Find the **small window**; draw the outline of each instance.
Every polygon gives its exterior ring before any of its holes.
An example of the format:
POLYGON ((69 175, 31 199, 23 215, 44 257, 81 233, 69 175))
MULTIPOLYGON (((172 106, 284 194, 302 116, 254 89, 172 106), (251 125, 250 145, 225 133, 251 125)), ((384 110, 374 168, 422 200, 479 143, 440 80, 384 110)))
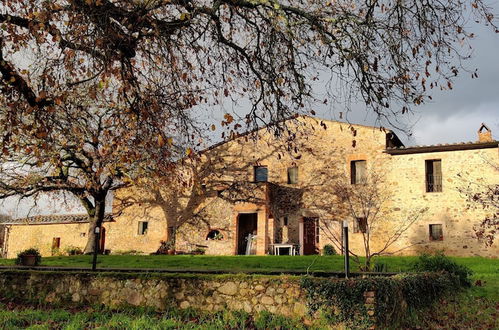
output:
POLYGON ((268 180, 268 168, 265 166, 255 166, 254 169, 254 181, 257 182, 267 182, 268 180))
POLYGON ((442 241, 443 239, 443 232, 442 225, 440 224, 430 224, 429 227, 429 237, 430 241, 442 241))
POLYGON ((61 238, 59 237, 54 237, 52 243, 52 250, 55 250, 60 248, 60 244, 61 238))
POLYGON ((291 167, 287 169, 287 183, 290 184, 297 184, 298 182, 298 167, 291 167))
POLYGON ((139 221, 138 226, 138 235, 145 235, 147 234, 148 226, 148 222, 146 221, 139 221))
POLYGON ((286 216, 284 217, 283 218, 283 226, 288 226, 288 217, 286 216))
POLYGON ((365 183, 366 179, 366 161, 364 160, 358 160, 356 161, 352 161, 351 164, 351 184, 360 184, 365 183))
POLYGON ((425 160, 426 176, 426 192, 442 192, 442 179, 441 160, 425 160))
POLYGON ((206 240, 222 240, 223 238, 223 237, 222 233, 218 230, 214 229, 215 230, 210 230, 206 238, 206 240))
POLYGON ((353 233, 366 233, 367 231, 367 219, 365 218, 356 218, 353 224, 353 233))

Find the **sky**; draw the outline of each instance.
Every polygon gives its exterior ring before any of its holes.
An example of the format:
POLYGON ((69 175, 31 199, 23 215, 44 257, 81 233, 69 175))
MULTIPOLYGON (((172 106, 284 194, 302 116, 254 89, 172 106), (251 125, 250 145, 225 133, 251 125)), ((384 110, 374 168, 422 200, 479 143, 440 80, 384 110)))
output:
MULTIPOLYGON (((412 130, 412 136, 408 137, 404 132, 397 133, 405 145, 421 145, 464 142, 477 140, 477 131, 483 122, 491 129, 494 138, 499 140, 499 35, 484 27, 476 27, 472 30, 478 35, 472 43, 473 49, 473 57, 464 65, 471 70, 478 69, 479 79, 471 79, 470 74, 464 73, 454 80, 454 88, 449 91, 436 91, 431 95, 433 100, 421 106, 415 108, 415 113, 402 119, 412 130)), ((349 115, 350 122, 360 124, 371 125, 375 123, 375 118, 365 113, 361 108, 357 108, 355 113, 349 115)), ((320 113, 327 119, 331 114, 324 110, 320 113)))
MULTIPOLYGON (((466 67, 472 70, 478 69, 479 79, 471 79, 470 74, 461 74, 454 82, 454 90, 446 91, 437 91, 432 94, 432 101, 416 108, 414 113, 409 115, 405 118, 400 118, 408 127, 412 127, 410 136, 404 132, 396 132, 406 146, 477 141, 477 131, 483 122, 491 129, 494 138, 499 140, 499 35, 489 29, 475 25, 470 28, 478 36, 472 43, 474 50, 473 57, 466 63, 466 67)), ((64 200, 59 197, 42 196, 38 202, 38 206, 33 207, 33 203, 30 199, 19 203, 14 198, 0 203, 0 213, 16 217, 24 217, 28 215, 63 213, 85 213, 84 209, 78 206, 78 202, 69 198, 64 200)), ((353 106, 354 111, 348 114, 348 118, 351 123, 367 125, 376 125, 376 118, 371 114, 367 113, 362 105, 353 106)), ((328 108, 319 106, 315 109, 319 118, 338 120, 338 113, 334 113, 328 108)), ((214 109, 210 115, 220 120, 224 114, 214 109)))

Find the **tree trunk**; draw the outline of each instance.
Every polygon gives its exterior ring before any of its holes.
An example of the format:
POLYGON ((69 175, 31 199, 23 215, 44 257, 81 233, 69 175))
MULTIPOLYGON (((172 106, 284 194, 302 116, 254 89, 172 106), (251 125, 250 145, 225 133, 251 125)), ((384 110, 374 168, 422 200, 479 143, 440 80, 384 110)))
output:
POLYGON ((95 206, 93 212, 89 212, 89 228, 87 236, 87 243, 84 250, 84 254, 90 254, 94 253, 96 236, 95 231, 95 227, 101 227, 104 220, 105 212, 105 194, 104 197, 94 197, 95 206))

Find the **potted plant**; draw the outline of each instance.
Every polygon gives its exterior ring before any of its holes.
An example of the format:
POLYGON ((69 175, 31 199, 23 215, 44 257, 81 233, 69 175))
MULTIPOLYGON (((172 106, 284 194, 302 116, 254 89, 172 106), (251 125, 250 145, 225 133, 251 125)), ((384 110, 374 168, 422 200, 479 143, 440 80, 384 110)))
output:
POLYGON ((15 263, 18 265, 27 266, 38 266, 41 262, 41 256, 37 248, 31 248, 20 252, 17 256, 17 258, 15 263))

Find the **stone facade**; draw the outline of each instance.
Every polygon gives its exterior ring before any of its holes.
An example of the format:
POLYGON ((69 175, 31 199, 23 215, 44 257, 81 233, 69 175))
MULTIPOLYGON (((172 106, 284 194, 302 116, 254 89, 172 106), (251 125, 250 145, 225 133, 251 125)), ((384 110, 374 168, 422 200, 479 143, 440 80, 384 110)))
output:
MULTIPOLYGON (((176 179, 159 183, 147 182, 116 193, 113 209, 121 211, 114 222, 106 224, 106 237, 105 248, 112 252, 133 250, 149 253, 156 251, 161 241, 175 238, 177 251, 188 252, 201 247, 207 254, 220 255, 246 254, 247 237, 253 237, 251 254, 263 255, 272 252, 273 243, 295 243, 300 254, 318 253, 327 244, 333 244, 337 252, 341 251, 341 221, 349 220, 352 252, 363 254, 363 233, 354 230, 354 219, 344 198, 337 194, 338 183, 348 186, 359 160, 365 165, 366 176, 382 177, 373 191, 384 198, 378 212, 382 221, 370 232, 372 251, 382 249, 388 236, 399 235, 397 241, 384 252, 400 254, 415 254, 423 250, 444 250, 451 255, 496 257, 499 253, 499 244, 487 248, 473 236, 473 226, 482 220, 487 211, 469 204, 460 189, 470 183, 495 184, 499 182, 497 167, 499 161, 498 142, 493 140, 490 131, 480 128, 481 141, 476 143, 404 148, 394 133, 384 129, 316 119, 309 117, 300 117, 288 123, 287 130, 278 137, 271 131, 263 129, 214 146, 200 153, 199 157, 185 159, 172 176, 176 179), (427 161, 438 160, 441 165, 441 191, 427 192, 427 161), (439 240, 431 239, 430 224, 443 232, 439 240), (263 170, 267 175, 265 182, 255 182, 255 171, 263 170), (297 168, 297 182, 291 182, 288 174, 289 168, 297 168), (410 227, 402 233, 397 232, 410 219, 416 219, 410 227), (147 230, 140 233, 141 222, 147 222, 147 230)), ((17 254, 18 247, 11 247, 13 234, 26 245, 42 244, 33 240, 48 234, 35 234, 36 227, 11 230, 8 243, 10 256, 17 254)), ((69 233, 80 230, 67 228, 68 233, 62 242, 75 240, 71 245, 84 245, 79 238, 69 233)), ((43 244, 49 243, 49 234, 43 244)))

